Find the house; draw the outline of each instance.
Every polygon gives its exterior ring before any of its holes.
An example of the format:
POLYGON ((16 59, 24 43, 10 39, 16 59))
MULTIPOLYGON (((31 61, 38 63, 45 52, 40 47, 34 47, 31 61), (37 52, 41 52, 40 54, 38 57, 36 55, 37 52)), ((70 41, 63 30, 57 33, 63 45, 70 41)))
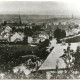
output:
POLYGON ((2 38, 7 39, 9 38, 10 34, 11 33, 4 33, 2 36, 2 38))
POLYGON ((74 34, 73 33, 72 30, 66 30, 66 36, 70 36, 74 34))
POLYGON ((39 40, 41 40, 41 42, 45 41, 45 39, 49 39, 49 37, 45 32, 41 32, 38 36, 39 40))
POLYGON ((66 22, 61 22, 62 25, 66 25, 66 22))
POLYGON ((10 26, 4 26, 4 30, 5 32, 9 32, 13 30, 12 29, 10 26))
POLYGON ((11 34, 12 28, 9 26, 4 26, 5 29, 1 32, 1 35, 3 39, 7 39, 9 42, 9 38, 11 34))
POLYGON ((60 23, 56 22, 53 22, 54 25, 58 25, 60 23))
POLYGON ((22 37, 24 37, 24 33, 22 32, 16 32, 22 37))
POLYGON ((6 26, 5 30, 8 32, 12 31, 12 28, 10 26, 6 26))
POLYGON ((1 36, 0 39, 7 39, 5 40, 9 41, 9 36, 10 38, 11 33, 4 32, 4 33, 1 34, 3 35, 0 35, 1 36))
POLYGON ((33 39, 32 43, 34 44, 38 44, 39 42, 39 38, 37 37, 33 37, 33 39))
POLYGON ((79 33, 80 31, 80 29, 74 28, 73 29, 67 30, 66 31, 66 36, 75 35, 79 33))
POLYGON ((23 35, 22 37, 19 33, 15 32, 10 38, 10 42, 21 41, 23 41, 23 35))
POLYGON ((0 37, 0 42, 8 42, 8 38, 3 38, 1 35, 0 37))
POLYGON ((33 38, 29 36, 28 37, 28 43, 32 44, 31 43, 33 42, 33 38))
POLYGON ((10 26, 6 26, 5 28, 1 33, 2 36, 4 33, 8 33, 12 31, 12 28, 10 26))
POLYGON ((32 36, 33 37, 33 41, 31 42, 36 43, 38 44, 40 40, 42 42, 46 40, 44 39, 49 39, 49 36, 43 31, 38 32, 40 31, 37 32, 37 33, 32 36))
POLYGON ((78 34, 80 31, 80 29, 74 28, 72 30, 74 35, 78 34))

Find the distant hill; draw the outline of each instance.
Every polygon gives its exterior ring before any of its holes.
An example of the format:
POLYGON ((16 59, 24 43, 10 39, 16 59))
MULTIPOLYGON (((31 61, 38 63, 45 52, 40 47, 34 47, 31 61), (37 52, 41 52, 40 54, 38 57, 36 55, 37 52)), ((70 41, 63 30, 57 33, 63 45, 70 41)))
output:
MULTIPOLYGON (((73 20, 71 16, 59 15, 20 15, 21 19, 23 23, 32 22, 48 22, 61 21, 65 21, 74 20, 72 21, 77 20, 78 20, 79 23, 80 21, 80 19, 78 18, 74 18, 73 20)), ((0 23, 1 23, 5 20, 9 22, 18 22, 19 20, 19 15, 10 14, 12 15, 8 14, 10 15, 7 14, 5 15, 0 15, 0 23)))
MULTIPOLYGON (((31 19, 44 19, 57 18, 70 18, 72 16, 59 15, 23 15, 21 14, 20 16, 24 18, 31 19)), ((2 14, 1 13, 0 18, 4 18, 2 17, 6 18, 4 19, 13 17, 18 18, 19 16, 19 15, 13 14, 2 14)))

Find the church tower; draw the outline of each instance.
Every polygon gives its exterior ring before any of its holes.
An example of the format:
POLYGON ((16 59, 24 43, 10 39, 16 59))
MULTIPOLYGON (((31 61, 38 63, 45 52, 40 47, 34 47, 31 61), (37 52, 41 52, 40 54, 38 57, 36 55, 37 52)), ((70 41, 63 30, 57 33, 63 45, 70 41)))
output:
POLYGON ((22 24, 21 17, 19 14, 19 24, 21 25, 22 24))

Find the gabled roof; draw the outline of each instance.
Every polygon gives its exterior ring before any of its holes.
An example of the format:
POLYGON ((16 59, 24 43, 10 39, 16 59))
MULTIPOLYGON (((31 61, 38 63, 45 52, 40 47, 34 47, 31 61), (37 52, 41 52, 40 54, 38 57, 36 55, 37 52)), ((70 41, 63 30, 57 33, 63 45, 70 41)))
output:
POLYGON ((11 35, 14 36, 16 35, 21 37, 22 36, 18 33, 16 32, 11 35))

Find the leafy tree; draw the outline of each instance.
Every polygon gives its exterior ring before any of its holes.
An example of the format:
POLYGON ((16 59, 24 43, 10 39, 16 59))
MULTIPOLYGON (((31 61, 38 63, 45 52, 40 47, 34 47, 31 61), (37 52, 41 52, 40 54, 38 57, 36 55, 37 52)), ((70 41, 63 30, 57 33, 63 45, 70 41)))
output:
POLYGON ((1 25, 5 26, 7 23, 5 20, 4 23, 1 25))
POLYGON ((78 28, 79 26, 80 25, 75 25, 75 28, 78 28))
POLYGON ((57 28, 54 32, 54 38, 56 38, 58 43, 60 43, 61 33, 61 29, 57 28))
POLYGON ((49 39, 47 39, 44 41, 39 43, 39 49, 45 48, 48 47, 50 42, 49 43, 49 39))
POLYGON ((26 35, 23 40, 24 45, 25 44, 28 44, 28 36, 26 35))
POLYGON ((61 29, 57 28, 54 32, 54 37, 60 39, 61 37, 61 29))
POLYGON ((33 33, 32 29, 28 28, 25 28, 24 33, 26 36, 32 36, 33 33))
POLYGON ((66 69, 67 73, 70 73, 68 74, 72 73, 73 67, 74 67, 75 59, 74 54, 75 56, 74 50, 72 50, 70 49, 70 45, 69 43, 67 49, 64 49, 64 54, 61 56, 59 57, 63 59, 66 65, 66 69))
POLYGON ((75 63, 74 67, 79 70, 80 70, 80 45, 79 47, 78 45, 77 50, 75 54, 75 62, 74 65, 75 63))
POLYGON ((45 51, 48 49, 46 47, 50 46, 49 45, 49 39, 47 39, 43 42, 40 42, 38 48, 36 55, 37 56, 41 58, 42 59, 46 59, 46 58, 49 54, 49 52, 45 51))
POLYGON ((61 38, 65 38, 66 37, 66 33, 65 30, 62 30, 61 33, 61 38))
POLYGON ((32 29, 34 32, 37 31, 43 30, 41 28, 41 25, 37 25, 33 26, 33 29, 32 29))
POLYGON ((12 32, 16 32, 16 28, 14 27, 12 27, 12 32))
POLYGON ((62 30, 58 28, 54 31, 54 38, 56 38, 58 43, 60 43, 60 39, 66 37, 66 33, 65 30, 62 30))

